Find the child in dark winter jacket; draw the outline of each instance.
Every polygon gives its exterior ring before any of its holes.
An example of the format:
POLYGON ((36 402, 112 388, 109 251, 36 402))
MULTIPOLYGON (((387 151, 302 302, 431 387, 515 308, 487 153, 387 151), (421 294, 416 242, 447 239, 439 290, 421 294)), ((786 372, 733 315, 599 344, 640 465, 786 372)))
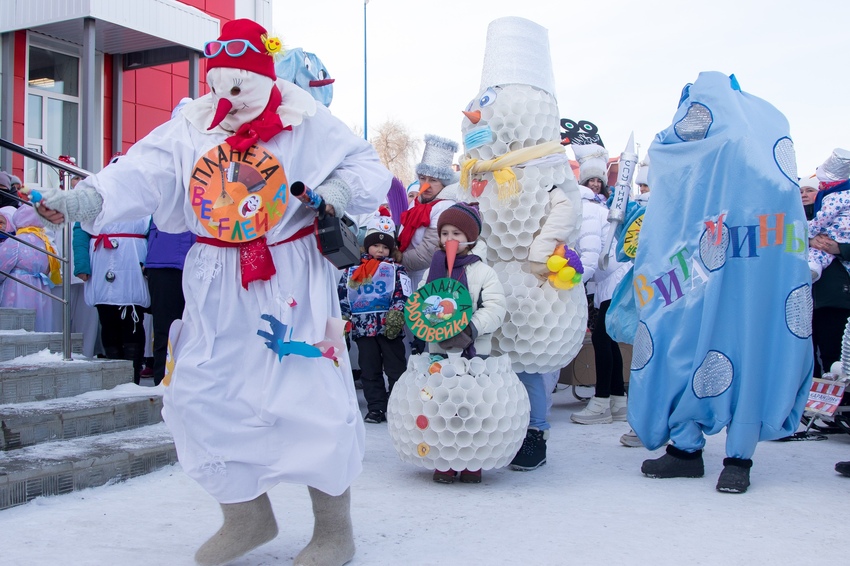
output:
POLYGON ((376 217, 369 223, 364 240, 360 266, 350 267, 343 275, 338 286, 342 315, 351 321, 351 337, 358 346, 363 391, 367 404, 367 413, 364 420, 369 423, 380 423, 386 421, 387 402, 393 386, 407 367, 403 335, 404 319, 404 305, 412 290, 411 282, 403 266, 391 257, 394 251, 397 255, 394 223, 389 217, 376 217), (388 377, 389 392, 384 381, 384 372, 388 377))

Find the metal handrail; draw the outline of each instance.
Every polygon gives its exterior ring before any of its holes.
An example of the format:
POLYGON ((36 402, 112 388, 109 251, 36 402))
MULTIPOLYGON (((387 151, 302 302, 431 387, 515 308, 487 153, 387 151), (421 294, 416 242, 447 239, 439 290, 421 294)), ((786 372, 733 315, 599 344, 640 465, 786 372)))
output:
MULTIPOLYGON (((19 242, 59 260, 61 264, 63 292, 64 299, 29 284, 2 270, 0 272, 7 277, 63 304, 63 359, 67 361, 72 360, 71 349, 70 312, 71 307, 70 300, 70 266, 68 248, 71 244, 72 238, 72 226, 70 222, 66 222, 64 226, 64 247, 61 256, 49 252, 4 231, 0 232, 19 242)), ((70 179, 72 175, 83 178, 90 176, 90 172, 29 149, 4 139, 0 137, 0 148, 6 149, 60 170, 61 182, 62 187, 70 187, 70 179)), ((28 206, 35 206, 30 202, 11 194, 6 195, 28 206)))

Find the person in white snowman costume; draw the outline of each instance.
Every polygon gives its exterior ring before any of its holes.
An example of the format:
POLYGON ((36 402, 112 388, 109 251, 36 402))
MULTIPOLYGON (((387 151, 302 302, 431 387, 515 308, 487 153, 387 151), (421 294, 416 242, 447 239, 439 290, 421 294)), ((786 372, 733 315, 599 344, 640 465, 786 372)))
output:
POLYGON ((182 468, 220 503, 225 523, 194 555, 199 565, 225 564, 276 537, 278 530, 267 491, 280 482, 308 484, 315 517, 312 541, 295 557, 295 565, 341 565, 351 560, 355 552, 350 513, 350 484, 363 468, 364 432, 347 357, 328 343, 342 339, 342 324, 335 286, 339 271, 320 254, 314 234, 315 211, 289 196, 289 184, 299 180, 322 196, 330 214, 371 212, 381 205, 392 178, 368 143, 358 137, 301 88, 275 77, 273 56, 281 44, 256 22, 242 19, 225 23, 219 38, 205 45, 210 93, 186 105, 178 116, 151 132, 108 168, 82 181, 73 192, 45 190, 38 211, 51 222, 78 221, 93 234, 110 222, 151 215, 160 229, 172 233, 190 230, 199 237, 187 256, 183 282, 187 302, 183 318, 171 327, 170 348, 175 367, 165 382, 163 417, 173 434, 182 468), (260 172, 264 182, 247 187, 233 180, 236 166, 260 172), (264 203, 248 217, 239 217, 240 204, 251 193, 264 203))
POLYGON ((546 463, 546 440, 549 434, 548 403, 560 370, 578 354, 586 331, 587 305, 583 287, 579 280, 569 288, 554 287, 547 261, 563 244, 574 249, 579 235, 582 209, 580 192, 560 139, 559 117, 546 28, 519 17, 504 17, 489 23, 480 91, 464 112, 462 128, 465 153, 461 159, 459 199, 478 202, 483 219, 482 237, 487 243, 487 258, 498 274, 508 298, 508 320, 493 336, 493 353, 510 355, 513 367, 527 389, 532 409, 526 439, 510 467, 515 470, 530 471, 546 463))

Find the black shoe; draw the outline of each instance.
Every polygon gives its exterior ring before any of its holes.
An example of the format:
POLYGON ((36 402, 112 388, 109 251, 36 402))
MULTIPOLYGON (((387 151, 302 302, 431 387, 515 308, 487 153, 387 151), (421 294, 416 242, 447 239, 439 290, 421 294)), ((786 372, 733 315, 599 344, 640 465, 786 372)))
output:
POLYGON ((850 477, 850 461, 846 461, 844 462, 840 462, 836 463, 835 467, 835 471, 845 476, 850 477))
POLYGON ((460 472, 459 481, 462 483, 466 483, 477 484, 482 482, 482 470, 471 471, 466 469, 460 472))
POLYGON ((384 411, 380 410, 372 410, 367 413, 364 419, 365 422, 370 423, 381 423, 386 422, 386 416, 384 411))
POLYGON ((704 464, 701 450, 694 452, 686 452, 678 449, 669 444, 666 449, 666 454, 656 459, 645 460, 642 465, 641 470, 646 476, 654 478, 676 478, 680 477, 693 478, 704 477, 704 464))
POLYGON ((530 471, 538 468, 546 463, 546 440, 544 437, 544 431, 533 429, 528 429, 527 434, 519 451, 510 464, 510 469, 517 471, 530 471))
POLYGON ((750 484, 749 474, 752 463, 752 459, 725 458, 723 462, 724 468, 719 477, 716 487, 717 491, 725 493, 745 493, 750 484))
POLYGON ((434 482, 448 484, 452 484, 457 474, 457 472, 451 469, 446 471, 435 470, 432 478, 434 482))

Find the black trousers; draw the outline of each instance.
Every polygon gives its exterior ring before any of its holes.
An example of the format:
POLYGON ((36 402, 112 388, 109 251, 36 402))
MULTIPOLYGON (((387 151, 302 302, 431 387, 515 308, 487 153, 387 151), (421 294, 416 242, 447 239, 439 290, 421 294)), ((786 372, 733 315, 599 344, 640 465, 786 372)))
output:
POLYGON ((167 353, 167 345, 169 330, 173 321, 181 318, 185 307, 185 301, 182 286, 182 270, 174 268, 150 268, 146 270, 151 302, 150 310, 153 322, 153 355, 154 359, 153 372, 154 381, 158 384, 164 377, 167 353))
POLYGON ((364 337, 356 339, 359 355, 359 362, 364 395, 369 411, 377 410, 386 411, 388 399, 394 385, 406 368, 404 337, 403 333, 391 341, 382 335, 371 337, 364 337), (384 372, 388 376, 389 392, 384 381, 384 372))
POLYGON ((812 337, 815 363, 814 368, 814 377, 820 377, 824 373, 829 372, 832 363, 840 361, 843 336, 846 324, 850 315, 850 309, 831 307, 822 307, 813 310, 812 331, 812 337))
POLYGON ((617 342, 613 341, 607 333, 605 319, 611 300, 601 302, 597 315, 595 325, 592 331, 591 336, 595 356, 596 376, 595 396, 606 399, 612 395, 621 396, 625 395, 622 355, 617 342))

